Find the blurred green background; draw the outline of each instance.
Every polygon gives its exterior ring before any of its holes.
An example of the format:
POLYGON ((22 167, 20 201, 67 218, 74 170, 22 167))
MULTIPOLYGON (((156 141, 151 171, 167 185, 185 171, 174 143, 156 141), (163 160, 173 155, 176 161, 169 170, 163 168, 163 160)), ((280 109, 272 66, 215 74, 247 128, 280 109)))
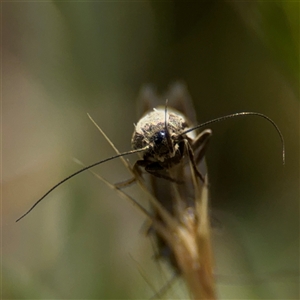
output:
MULTIPOLYGON (((254 117, 242 118, 215 124, 207 158, 210 181, 211 204, 220 223, 214 234, 219 299, 298 299, 299 229, 299 2, 235 2, 209 1, 187 2, 172 1, 166 2, 71 2, 2 2, 2 225, 2 299, 84 299, 149 298, 171 277, 171 273, 163 275, 153 260, 151 243, 143 234, 141 228, 145 220, 139 212, 89 173, 81 174, 55 191, 29 215, 19 223, 14 223, 43 193, 60 180, 80 167, 71 159, 78 158, 86 164, 111 156, 114 152, 86 116, 88 111, 121 151, 129 150, 134 121, 138 120, 136 113, 136 100, 140 87, 146 83, 153 83, 162 91, 174 80, 185 80, 195 104, 199 123, 238 111, 256 111, 270 116, 281 129, 286 143, 286 165, 282 166, 280 140, 272 126, 261 119, 254 117), (239 277, 248 273, 246 283, 239 277)), ((118 160, 98 167, 96 171, 114 183, 131 177, 118 160)), ((183 284, 179 280, 169 292, 171 298, 180 297, 183 284)))

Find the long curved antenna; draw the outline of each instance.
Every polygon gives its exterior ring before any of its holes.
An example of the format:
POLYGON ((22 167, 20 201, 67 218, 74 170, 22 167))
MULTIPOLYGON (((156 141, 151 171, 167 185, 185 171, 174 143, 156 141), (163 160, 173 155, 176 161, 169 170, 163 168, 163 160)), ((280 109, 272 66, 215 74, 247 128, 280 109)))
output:
POLYGON ((121 153, 108 158, 97 162, 83 168, 79 170, 65 178, 55 185, 49 190, 38 200, 34 203, 34 204, 29 210, 16 220, 17 223, 19 221, 31 212, 42 200, 54 190, 62 184, 78 174, 83 172, 96 166, 101 164, 119 157, 135 153, 144 151, 149 147, 145 147, 140 149, 139 149, 121 153))
POLYGON ((283 165, 285 165, 285 144, 283 136, 279 128, 273 120, 265 115, 260 113, 254 112, 240 112, 238 113, 230 114, 222 117, 216 118, 212 120, 205 122, 187 130, 181 133, 181 135, 185 134, 194 130, 207 126, 207 125, 221 121, 223 121, 227 119, 236 117, 243 116, 251 115, 261 117, 265 119, 271 123, 273 125, 277 132, 281 140, 282 146, 282 155, 283 165))

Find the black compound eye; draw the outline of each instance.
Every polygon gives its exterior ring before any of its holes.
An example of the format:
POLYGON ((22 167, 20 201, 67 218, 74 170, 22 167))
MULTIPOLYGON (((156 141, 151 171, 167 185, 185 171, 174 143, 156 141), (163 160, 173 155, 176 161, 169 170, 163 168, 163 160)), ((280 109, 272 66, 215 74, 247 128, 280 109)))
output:
POLYGON ((160 145, 166 138, 166 132, 164 131, 159 131, 161 132, 157 132, 154 136, 154 142, 156 145, 160 145))

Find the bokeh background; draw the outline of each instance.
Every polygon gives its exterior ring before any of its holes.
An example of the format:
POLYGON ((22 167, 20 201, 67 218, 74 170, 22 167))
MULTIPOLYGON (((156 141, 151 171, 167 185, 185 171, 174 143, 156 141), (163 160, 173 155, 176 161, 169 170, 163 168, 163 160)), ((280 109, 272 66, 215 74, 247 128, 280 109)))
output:
MULTIPOLYGON (((87 117, 88 111, 121 151, 129 150, 133 124, 137 122, 136 101, 140 86, 151 82, 163 91, 175 80, 184 80, 194 101, 199 122, 239 111, 256 111, 270 116, 281 129, 286 143, 286 166, 282 165, 280 138, 271 125, 258 117, 247 117, 214 124, 213 135, 207 155, 211 202, 217 224, 214 234, 219 299, 298 299, 299 233, 299 2, 182 1, 156 2, 149 1, 135 2, 49 2, 2 2, 2 217, 2 299, 78 299, 149 298, 167 282, 173 272, 163 273, 154 261, 151 243, 143 232, 144 218, 138 211, 88 172, 66 183, 50 195, 29 215, 18 223, 14 223, 43 193, 60 180, 79 168, 72 158, 80 159, 85 165, 115 154, 87 117)), ((96 171, 114 183, 131 177, 118 160, 98 167, 96 171)), ((179 279, 165 297, 177 298, 182 292, 183 285, 179 279)))

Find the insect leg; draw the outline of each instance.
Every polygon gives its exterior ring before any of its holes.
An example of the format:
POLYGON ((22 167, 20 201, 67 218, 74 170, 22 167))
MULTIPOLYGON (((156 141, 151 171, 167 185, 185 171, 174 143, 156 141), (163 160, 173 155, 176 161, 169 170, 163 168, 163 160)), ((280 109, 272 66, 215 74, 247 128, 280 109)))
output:
POLYGON ((203 175, 202 175, 198 169, 195 161, 194 152, 191 145, 190 144, 188 140, 185 140, 185 144, 187 152, 188 155, 195 173, 200 179, 204 184, 205 180, 203 175))
POLYGON ((138 160, 131 169, 131 171, 133 174, 135 176, 127 180, 114 184, 117 189, 121 189, 129 186, 137 181, 138 177, 141 178, 142 176, 142 172, 141 167, 145 167, 144 165, 144 161, 142 160, 138 160))
POLYGON ((120 189, 124 188, 129 186, 135 182, 136 182, 136 178, 134 177, 130 178, 130 179, 120 182, 114 184, 115 188, 120 189))
POLYGON ((191 147, 195 154, 196 152, 195 159, 195 164, 198 165, 198 164, 203 158, 206 152, 209 140, 212 134, 212 131, 209 129, 207 129, 203 131, 192 141, 191 147))

